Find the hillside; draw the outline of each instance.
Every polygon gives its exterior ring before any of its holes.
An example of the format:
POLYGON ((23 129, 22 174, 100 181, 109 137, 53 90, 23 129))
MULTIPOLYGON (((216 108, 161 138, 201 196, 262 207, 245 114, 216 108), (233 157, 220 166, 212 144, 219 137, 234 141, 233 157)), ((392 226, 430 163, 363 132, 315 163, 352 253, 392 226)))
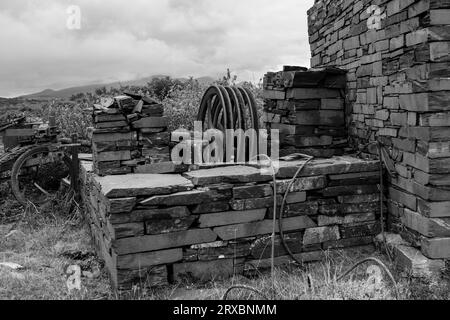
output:
MULTIPOLYGON (((47 89, 40 92, 21 96, 17 98, 24 99, 35 99, 39 100, 58 99, 69 99, 72 95, 80 93, 94 93, 96 89, 106 87, 107 89, 114 88, 119 88, 122 86, 144 86, 153 79, 156 78, 167 77, 164 75, 156 75, 147 77, 135 80, 127 81, 98 84, 94 84, 68 88, 64 89, 58 90, 47 89)), ((202 83, 207 84, 211 83, 216 79, 209 77, 201 77, 196 79, 202 83)))

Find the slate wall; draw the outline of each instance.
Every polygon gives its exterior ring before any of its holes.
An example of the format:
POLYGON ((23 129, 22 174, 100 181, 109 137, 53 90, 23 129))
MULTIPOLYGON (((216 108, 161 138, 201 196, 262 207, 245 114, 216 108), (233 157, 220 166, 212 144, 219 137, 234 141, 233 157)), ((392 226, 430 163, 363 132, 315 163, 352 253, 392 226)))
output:
POLYGON ((347 70, 347 92, 346 96, 349 133, 353 146, 366 153, 377 154, 377 148, 369 143, 379 139, 388 149, 395 164, 398 177, 392 178, 389 184, 389 207, 391 228, 421 250, 426 257, 435 259, 450 258, 450 119, 450 1, 446 0, 356 0, 318 0, 309 12, 309 35, 312 54, 311 67, 335 66, 347 70))
POLYGON ((264 107, 263 120, 268 131, 279 130, 279 139, 280 145, 279 156, 283 157, 295 153, 300 153, 321 158, 329 158, 335 155, 342 155, 347 152, 348 138, 344 108, 344 91, 346 87, 346 71, 330 68, 312 71, 299 67, 286 66, 282 72, 268 72, 264 77, 264 107))
MULTIPOLYGON (((94 174, 89 166, 83 165, 81 177, 83 181, 83 200, 97 250, 105 262, 114 286, 120 289, 128 289, 135 284, 145 284, 149 286, 162 286, 185 279, 200 281, 229 277, 249 269, 270 267, 271 245, 271 236, 273 224, 273 184, 271 175, 261 175, 260 170, 253 167, 236 166, 193 171, 180 175, 133 174, 129 175, 100 177, 94 174)), ((284 212, 283 228, 287 244, 298 259, 307 262, 321 260, 324 256, 324 251, 372 244, 374 236, 380 233, 378 178, 379 163, 375 161, 366 161, 350 157, 337 157, 332 160, 316 160, 306 166, 301 175, 292 186, 284 212)), ((276 185, 278 206, 300 162, 281 162, 276 185)), ((277 235, 275 265, 285 264, 291 262, 277 235)))

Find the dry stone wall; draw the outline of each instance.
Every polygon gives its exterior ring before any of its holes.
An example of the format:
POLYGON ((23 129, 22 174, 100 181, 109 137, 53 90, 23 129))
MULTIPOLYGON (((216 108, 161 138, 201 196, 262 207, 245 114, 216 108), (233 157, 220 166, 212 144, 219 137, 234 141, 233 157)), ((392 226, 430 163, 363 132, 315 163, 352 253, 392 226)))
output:
POLYGON ((267 73, 264 78, 264 122, 268 131, 279 130, 280 156, 283 157, 295 153, 301 153, 316 157, 325 158, 344 154, 348 145, 348 136, 346 126, 344 107, 345 106, 344 93, 346 86, 346 72, 339 69, 328 68, 321 70, 309 70, 299 67, 286 66, 283 71, 267 73))
POLYGON ((389 197, 390 226, 421 251, 426 257, 434 259, 450 259, 450 251, 450 60, 450 1, 446 0, 318 0, 309 12, 309 34, 312 54, 311 67, 335 66, 347 70, 347 92, 346 96, 349 133, 353 146, 369 153, 377 154, 376 148, 368 143, 377 139, 387 146, 399 176, 390 178, 389 197))
MULTIPOLYGON (((145 284, 149 286, 161 286, 188 278, 202 281, 228 277, 249 269, 270 267, 271 243, 274 209, 273 189, 277 191, 276 200, 279 206, 290 181, 298 169, 302 161, 280 162, 276 186, 271 175, 262 175, 258 168, 243 166, 223 167, 193 171, 182 174, 137 174, 100 177, 92 172, 92 165, 82 164, 83 198, 97 251, 104 260, 114 285, 117 289, 128 289, 135 284, 145 284)), ((378 177, 379 161, 366 161, 347 156, 326 160, 316 160, 307 165, 291 188, 284 211, 283 228, 287 244, 298 259, 307 262, 321 260, 324 256, 324 251, 373 244, 373 239, 380 231, 378 177)), ((275 261, 277 265, 292 262, 277 235, 275 261)))

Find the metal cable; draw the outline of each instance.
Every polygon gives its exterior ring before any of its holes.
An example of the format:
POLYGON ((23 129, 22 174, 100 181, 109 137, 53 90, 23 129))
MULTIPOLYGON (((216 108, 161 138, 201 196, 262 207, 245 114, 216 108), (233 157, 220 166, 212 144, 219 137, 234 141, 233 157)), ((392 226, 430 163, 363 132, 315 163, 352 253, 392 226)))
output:
MULTIPOLYGON (((291 180, 286 190, 281 204, 278 222, 280 237, 283 246, 291 258, 300 265, 303 265, 303 261, 301 261, 295 257, 295 256, 290 249, 284 237, 283 225, 282 225, 284 209, 285 204, 291 188, 298 176, 303 170, 306 165, 311 161, 313 160, 313 157, 306 155, 302 154, 298 154, 303 157, 307 159, 306 160, 305 162, 301 164, 297 171, 291 180)), ((276 184, 274 188, 275 190, 276 188, 276 184)), ((276 212, 274 212, 274 215, 276 215, 276 212)))
POLYGON ((236 285, 229 287, 222 297, 222 300, 227 300, 228 296, 228 294, 232 291, 236 289, 242 289, 254 292, 255 293, 256 293, 262 297, 266 300, 270 300, 265 294, 255 288, 249 286, 241 285, 236 285))
POLYGON ((269 162, 272 170, 272 176, 274 185, 273 190, 273 208, 274 212, 273 217, 273 225, 271 241, 271 269, 272 281, 274 278, 275 267, 274 265, 275 247, 276 225, 276 218, 277 202, 276 181, 276 175, 275 170, 272 159, 267 155, 265 154, 261 154, 256 156, 258 159, 258 157, 262 157, 267 158, 269 162))
POLYGON ((363 264, 367 262, 374 262, 381 266, 388 276, 392 283, 394 288, 395 297, 398 301, 399 297, 399 294, 397 284, 394 277, 385 264, 378 259, 373 257, 369 257, 362 260, 356 263, 347 271, 339 277, 338 276, 337 281, 340 281, 351 273, 358 267, 363 264))

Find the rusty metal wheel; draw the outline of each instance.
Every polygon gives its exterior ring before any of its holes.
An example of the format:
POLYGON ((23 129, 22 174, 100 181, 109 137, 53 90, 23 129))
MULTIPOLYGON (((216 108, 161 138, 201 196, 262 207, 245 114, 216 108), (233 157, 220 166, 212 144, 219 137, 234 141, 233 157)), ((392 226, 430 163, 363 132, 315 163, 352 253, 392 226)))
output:
POLYGON ((55 194, 59 191, 62 182, 64 181, 70 185, 70 178, 73 173, 72 163, 70 158, 63 152, 57 152, 53 151, 47 146, 38 146, 22 154, 16 161, 13 166, 11 174, 11 187, 14 195, 21 204, 26 207, 31 203, 37 206, 42 205, 53 199, 55 194))

